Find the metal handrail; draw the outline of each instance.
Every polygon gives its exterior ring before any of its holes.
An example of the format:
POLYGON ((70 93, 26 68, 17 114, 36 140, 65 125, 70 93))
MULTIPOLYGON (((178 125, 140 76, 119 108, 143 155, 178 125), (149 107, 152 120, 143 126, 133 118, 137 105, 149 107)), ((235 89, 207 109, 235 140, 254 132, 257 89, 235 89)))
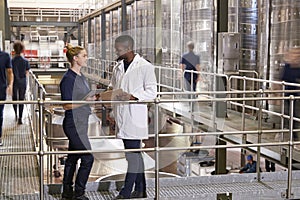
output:
MULTIPOLYGON (((34 97, 39 100, 25 101, 0 101, 1 104, 16 104, 20 103, 38 105, 39 117, 34 123, 39 126, 36 130, 38 145, 40 147, 38 152, 0 152, 0 156, 13 155, 38 155, 40 163, 40 199, 44 199, 43 190, 43 172, 44 164, 42 160, 44 155, 50 155, 72 153, 84 153, 88 152, 95 153, 105 153, 137 151, 155 151, 156 158, 156 173, 158 173, 159 167, 159 152, 164 151, 186 150, 230 148, 245 148, 256 147, 279 146, 288 146, 290 154, 288 158, 288 168, 287 193, 291 193, 292 172, 292 150, 296 144, 300 144, 300 142, 293 141, 292 132, 297 129, 293 129, 293 120, 300 121, 292 115, 285 115, 271 111, 265 110, 260 107, 257 107, 245 105, 244 107, 253 109, 260 112, 267 112, 281 117, 290 119, 290 128, 286 130, 283 129, 263 130, 260 124, 257 131, 234 131, 195 133, 196 132, 179 134, 160 134, 158 127, 158 106, 163 103, 186 102, 215 102, 222 101, 233 102, 237 105, 242 106, 244 105, 233 101, 252 101, 275 100, 289 100, 291 103, 291 108, 292 110, 294 105, 292 102, 300 98, 292 96, 288 97, 264 97, 263 94, 284 93, 284 90, 278 90, 274 91, 266 90, 238 91, 231 91, 230 88, 226 91, 218 91, 200 92, 213 95, 214 96, 207 99, 183 99, 177 100, 173 98, 166 98, 168 99, 159 98, 149 101, 86 101, 55 101, 45 100, 45 97, 49 95, 59 95, 55 94, 47 93, 42 84, 40 84, 34 74, 30 72, 33 79, 33 83, 38 87, 33 87, 37 95, 34 97), (150 134, 150 137, 155 137, 156 146, 152 148, 135 149, 129 150, 125 149, 119 150, 106 150, 76 151, 44 151, 43 146, 44 133, 43 112, 45 105, 64 104, 64 103, 83 104, 102 104, 106 103, 117 104, 126 103, 155 104, 155 109, 156 113, 154 122, 155 126, 154 134, 150 134), (174 137, 202 136, 209 135, 230 135, 276 133, 277 132, 285 133, 289 132, 290 136, 289 141, 283 142, 279 142, 261 143, 261 141, 251 144, 239 144, 219 145, 175 147, 162 147, 158 146, 160 138, 171 136, 174 137), (216 98, 214 94, 246 94, 249 93, 253 93, 260 94, 260 97, 250 97, 232 98, 228 97, 224 98, 216 98)), ((236 79, 248 80, 260 82, 265 82, 262 80, 253 78, 233 76, 229 77, 220 74, 220 76, 228 78, 228 83, 235 78, 236 79)), ((161 98, 165 95, 192 94, 200 94, 195 92, 159 92, 161 98)), ((299 84, 291 84, 277 81, 278 84, 283 85, 293 85, 300 86, 299 84)), ((213 73, 202 73, 215 76, 219 74, 213 73)), ((156 176, 156 185, 159 185, 158 176, 156 176)), ((58 138, 47 138, 55 140, 58 138)), ((259 118, 261 121, 261 113, 259 118)), ((267 81, 270 82, 277 82, 275 81, 267 81)), ((101 138, 105 138, 102 135, 101 138)))
MULTIPOLYGON (((142 149, 138 149, 141 151, 154 151, 158 154, 161 151, 185 150, 197 149, 218 148, 238 148, 255 147, 285 145, 289 146, 290 150, 295 144, 299 144, 297 142, 293 142, 291 138, 290 141, 286 142, 259 143, 251 144, 240 144, 224 145, 220 145, 189 147, 161 147, 157 146, 154 148, 142 149)), ((85 153, 88 151, 78 151, 74 152, 70 151, 63 151, 59 152, 45 151, 42 149, 42 144, 40 144, 40 148, 39 152, 35 153, 27 152, 28 154, 25 152, 21 153, 22 155, 32 155, 32 154, 41 156, 40 163, 41 170, 43 164, 41 161, 43 156, 47 155, 65 153, 85 153)), ((38 103, 41 106, 48 104, 57 103, 63 104, 68 102, 64 101, 48 101, 46 100, 38 103)), ((99 151, 93 150, 88 152, 96 153, 105 152, 120 152, 135 151, 139 151, 137 150, 121 150, 113 151, 109 150, 105 151, 99 151)), ((40 126, 40 142, 43 143, 43 134, 42 130, 43 124, 40 118, 39 122, 40 126)), ((103 102, 97 102, 75 101, 69 101, 75 104, 78 103, 90 103, 88 104, 97 103, 102 104, 103 102)), ((17 153, 9 153, 1 152, 0 155, 20 155, 17 153)), ((157 129, 155 134, 158 141, 161 135, 159 134, 157 129)), ((19 102, 7 101, 2 102, 5 103, 10 103, 14 104, 19 102)), ((251 99, 262 100, 267 98, 260 98, 246 98, 251 99)), ((22 103, 37 103, 36 101, 32 101, 26 102, 26 101, 22 103)), ((157 105, 165 101, 155 101, 157 105)), ((116 103, 123 103, 121 102, 108 101, 113 104, 116 103)), ((125 103, 136 103, 136 101, 128 101, 125 103)), ((42 116, 42 110, 40 107, 40 116, 42 116)), ((290 183, 291 179, 291 173, 288 180, 290 183)), ((41 194, 43 193, 43 190, 40 190, 41 194)), ((147 103, 151 102, 154 103, 154 101, 149 101, 147 103)), ((170 102, 173 100, 165 100, 170 102)), ((292 187, 289 183, 288 187, 292 187)), ((274 99, 273 97, 268 99, 274 99)), ((221 134, 227 134, 225 132, 221 134)), ((289 159, 293 159, 290 156, 289 159)), ((243 99, 241 98, 235 98, 238 99, 243 99)), ((292 131, 289 132, 292 134, 292 131)), ((292 129, 290 126, 290 130, 292 129)), ((247 134, 249 133, 251 132, 247 132, 247 134)), ((291 165, 289 162, 289 166, 291 165)), ((201 135, 201 133, 198 134, 201 135)), ((215 99, 210 99, 213 100, 215 99)), ((215 133, 218 134, 220 133, 215 133)))

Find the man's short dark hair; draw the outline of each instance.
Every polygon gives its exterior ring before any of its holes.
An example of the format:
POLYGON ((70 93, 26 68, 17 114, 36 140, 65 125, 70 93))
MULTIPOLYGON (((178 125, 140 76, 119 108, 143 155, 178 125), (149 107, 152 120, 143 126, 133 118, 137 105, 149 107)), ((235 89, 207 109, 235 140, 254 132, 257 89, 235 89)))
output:
POLYGON ((194 48, 194 42, 190 41, 187 43, 188 48, 191 50, 195 49, 194 48))
POLYGON ((132 51, 133 50, 134 42, 133 38, 129 35, 120 35, 122 36, 118 36, 115 40, 115 43, 122 43, 129 47, 132 51))

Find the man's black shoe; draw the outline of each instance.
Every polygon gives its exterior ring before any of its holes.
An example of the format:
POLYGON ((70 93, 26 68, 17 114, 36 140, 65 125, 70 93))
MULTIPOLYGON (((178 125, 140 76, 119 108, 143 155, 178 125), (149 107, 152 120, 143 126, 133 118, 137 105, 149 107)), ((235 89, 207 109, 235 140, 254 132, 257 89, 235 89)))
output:
POLYGON ((89 198, 84 195, 83 195, 76 197, 74 195, 73 200, 89 200, 89 198))
POLYGON ((63 192, 62 195, 62 199, 60 200, 72 200, 73 198, 73 192, 71 191, 67 191, 69 192, 63 192))
POLYGON ((118 195, 112 200, 123 199, 130 199, 125 197, 124 196, 119 194, 120 195, 118 195))
POLYGON ((131 194, 130 198, 147 198, 147 195, 146 191, 141 192, 135 191, 134 190, 131 194))
POLYGON ((63 196, 63 194, 61 200, 73 200, 73 196, 65 196, 67 195, 63 196))
POLYGON ((73 187, 71 186, 66 185, 64 186, 63 187, 62 200, 72 200, 73 198, 73 187))
POLYGON ((61 200, 72 200, 72 198, 70 198, 62 197, 61 200))

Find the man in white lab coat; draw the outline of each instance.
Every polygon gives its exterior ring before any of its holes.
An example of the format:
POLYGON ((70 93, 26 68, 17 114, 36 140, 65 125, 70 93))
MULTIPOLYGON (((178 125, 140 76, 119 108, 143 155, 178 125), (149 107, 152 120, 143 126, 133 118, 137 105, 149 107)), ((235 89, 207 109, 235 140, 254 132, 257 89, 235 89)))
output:
MULTIPOLYGON (((157 83, 153 65, 137 54, 133 53, 134 40, 128 35, 122 35, 115 39, 115 49, 118 56, 119 63, 114 67, 113 74, 110 86, 117 93, 113 93, 113 99, 118 100, 152 100, 156 98, 157 94, 157 83)), ((141 148, 141 139, 148 139, 148 112, 146 104, 133 104, 126 103, 122 104, 114 104, 113 115, 115 119, 117 131, 117 137, 122 139, 125 147, 125 149, 137 149, 141 148)), ((141 198, 147 198, 144 168, 144 164, 141 151, 124 153, 128 162, 128 167, 124 185, 118 196, 114 199, 141 198), (134 192, 132 190, 134 185, 134 192)))

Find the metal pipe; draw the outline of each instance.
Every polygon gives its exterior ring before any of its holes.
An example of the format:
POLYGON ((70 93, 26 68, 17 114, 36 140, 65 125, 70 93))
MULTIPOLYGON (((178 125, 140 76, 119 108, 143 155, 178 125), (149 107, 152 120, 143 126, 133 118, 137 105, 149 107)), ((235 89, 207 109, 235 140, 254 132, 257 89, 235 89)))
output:
POLYGON ((154 128, 155 138, 155 199, 158 200, 159 200, 159 195, 160 191, 159 186, 159 151, 160 147, 159 146, 159 130, 158 126, 159 122, 158 123, 159 115, 159 101, 160 100, 156 99, 155 108, 154 128))
MULTIPOLYGON (((151 148, 128 149, 108 150, 94 150, 66 151, 54 151, 50 152, 44 151, 44 155, 61 154, 75 154, 96 153, 109 153, 130 152, 136 152, 141 151, 145 152, 164 151, 182 151, 193 150, 206 149, 210 149, 235 148, 256 147, 278 146, 286 145, 287 146, 291 143, 287 142, 273 143, 275 142, 271 143, 264 143, 258 144, 256 143, 252 144, 248 144, 228 145, 218 145, 198 146, 178 147, 165 147, 155 148, 157 147, 151 148)), ((9 155, 19 155, 18 152, 13 152, 9 153, 7 152, 2 153, 6 156, 9 155)), ((28 155, 26 154, 21 154, 24 155, 28 155)))
MULTIPOLYGON (((261 100, 259 103, 258 121, 258 144, 261 144, 262 130, 262 109, 263 103, 261 100)), ((260 181, 261 179, 260 165, 261 149, 260 147, 257 147, 257 164, 256 168, 257 166, 256 172, 257 170, 257 180, 260 181)), ((260 89, 261 93, 261 98, 263 95, 263 91, 264 90, 260 89)))
MULTIPOLYGON (((193 92, 189 91, 183 92, 159 92, 160 95, 171 95, 188 94, 205 94, 209 95, 216 94, 258 94, 259 92, 259 90, 249 90, 245 91, 235 90, 231 89, 231 91, 211 91, 193 92)), ((286 90, 264 90, 264 94, 275 94, 279 93, 286 92, 286 90)), ((300 91, 298 90, 289 90, 289 93, 297 93, 300 91)), ((265 97, 265 100, 270 100, 274 98, 275 97, 265 97)), ((295 86, 298 87, 300 87, 300 85, 295 86)), ((300 97, 294 97, 299 99, 300 97)), ((169 86, 168 86, 166 87, 173 88, 169 86)), ((230 98, 233 99, 238 99, 236 98, 230 98)), ((250 99, 248 100, 252 100, 254 99, 250 99)), ((162 85, 164 84, 159 84, 162 85)))
MULTIPOLYGON (((260 131, 262 134, 266 134, 277 133, 280 131, 284 132, 285 133, 289 132, 289 130, 271 129, 273 130, 266 130, 244 131, 242 132, 238 130, 239 131, 235 131, 213 132, 197 132, 187 133, 189 132, 181 133, 175 133, 177 134, 172 133, 168 134, 168 133, 161 134, 158 136, 162 138, 167 137, 181 137, 198 136, 212 136, 225 135, 229 135, 246 134, 252 134, 254 135, 259 133, 260 131)), ((300 129, 294 129, 294 131, 300 131, 300 129)), ((155 134, 152 134, 148 136, 151 137, 155 134)))
MULTIPOLYGON (((245 129, 245 100, 243 100, 242 106, 242 116, 241 131, 244 131, 245 129)), ((241 166, 244 162, 245 164, 245 159, 244 157, 245 153, 246 153, 244 149, 242 149, 241 152, 241 166)), ((247 140, 247 136, 248 135, 244 134, 242 136, 242 144, 246 144, 247 140)), ((244 75, 243 80, 243 91, 246 91, 246 78, 244 75)), ((243 93, 243 99, 245 98, 245 93, 243 93)))
MULTIPOLYGON (((290 149, 295 143, 265 143, 262 144, 258 142, 258 144, 253 144, 233 145, 222 145, 210 146, 192 147, 188 147, 184 148, 185 150, 188 149, 196 149, 215 148, 227 148, 248 147, 263 147, 270 146, 285 145, 289 145, 290 149)), ((182 150, 184 149, 182 148, 170 148, 172 147, 166 148, 159 148, 158 143, 156 147, 157 148, 153 149, 143 149, 143 151, 153 151, 155 150, 156 156, 159 156, 159 151, 165 151, 182 150)), ((274 99, 272 98, 265 98, 259 97, 261 98, 234 98, 237 100, 241 100, 245 101, 248 99, 257 100, 270 99, 274 99)), ((158 114, 158 109, 159 103, 170 102, 176 102, 178 101, 170 100, 160 100, 162 101, 156 103, 156 109, 158 114)), ((156 141, 158 142, 159 140, 158 130, 157 129, 158 125, 156 125, 156 141)), ((41 157, 47 153, 49 152, 43 152, 41 151, 40 150, 39 155, 41 157)), ((157 169, 159 169, 159 161, 158 159, 156 165, 157 169)), ((158 190, 159 190, 159 176, 157 180, 157 184, 158 190)), ((48 153, 51 154, 57 154, 60 152, 50 152, 48 153)), ((42 123, 38 123, 40 124, 40 128, 39 132, 41 133, 42 129, 41 126, 42 123)), ((154 120, 158 120, 158 115, 155 115, 156 119, 154 120)), ((157 194, 156 194, 159 198, 159 191, 158 192, 156 189, 157 194)), ((245 96, 246 92, 247 91, 243 91, 243 95, 245 96)), ((42 95, 43 92, 39 92, 39 95, 42 95)), ((78 103, 85 103, 87 102, 82 101, 78 103)), ((260 108, 260 112, 263 112, 263 109, 260 108)), ((40 142, 42 139, 41 134, 40 135, 40 142)), ((290 156, 289 165, 291 161, 290 161, 292 157, 290 156)), ((218 101, 218 99, 213 99, 214 101, 218 101)), ((50 101, 48 103, 50 104, 54 102, 50 101)), ((66 103, 61 101, 58 103, 66 103)), ((42 117, 40 113, 40 121, 42 117)), ((292 115, 291 121, 293 121, 293 117, 292 115)), ((293 151, 289 151, 290 155, 292 152, 293 151)), ((262 91, 266 94, 268 92, 262 91)), ((288 190, 290 186, 292 185, 288 185, 288 190)), ((144 102, 138 102, 141 103, 146 103, 144 102)), ((234 100, 234 99, 229 98, 229 99, 234 100)), ((121 102, 117 102, 115 103, 119 103, 121 102)), ((42 111, 41 109, 38 111, 42 111)), ((17 153, 18 155, 21 153, 17 153)), ((246 133, 246 130, 245 132, 242 133, 246 133)), ((65 153, 65 151, 62 152, 65 153)), ((289 191, 286 192, 289 193, 289 191)), ((116 102, 111 102, 114 103, 116 102)), ((290 131, 292 130, 291 128, 290 131)))
MULTIPOLYGON (((200 136, 209 136, 228 135, 247 134, 258 134, 260 131, 262 134, 266 134, 277 133, 281 131, 284 133, 288 133, 289 131, 290 130, 273 129, 271 130, 264 130, 246 131, 240 132, 242 131, 232 131, 216 132, 218 131, 210 132, 194 132, 188 133, 190 132, 179 133, 173 134, 175 133, 165 134, 159 134, 160 139, 161 138, 170 137, 181 137, 200 136)), ((68 140, 67 137, 48 137, 47 135, 46 140, 51 141, 61 141, 68 140)), ((109 139, 107 138, 113 139, 116 137, 114 136, 89 136, 89 139, 109 139)), ((151 138, 157 136, 154 134, 149 134, 150 139, 151 138)), ((294 131, 300 131, 300 129, 294 129, 294 131)))
POLYGON ((257 71, 251 70, 238 70, 239 73, 250 73, 255 75, 255 78, 258 78, 259 76, 257 71))
MULTIPOLYGON (((232 101, 230 100, 237 101, 249 101, 256 100, 254 101, 261 100, 286 100, 290 98, 288 97, 246 97, 244 98, 227 98, 207 99, 175 99, 177 100, 171 99, 162 99, 161 98, 160 103, 164 103, 183 102, 187 102, 194 101, 201 102, 222 101, 232 101)), ((45 99, 44 104, 61 104, 65 103, 82 104, 98 104, 109 103, 113 104, 128 103, 138 103, 142 104, 147 103, 151 103, 155 102, 151 100, 143 101, 70 101, 50 100, 46 100, 45 99)), ((22 103, 23 104, 36 104, 37 102, 36 100, 26 101, 12 101, 6 100, 8 101, 0 101, 0 103, 9 104, 18 104, 22 103)), ((246 105, 245 104, 245 108, 251 108, 257 110, 259 109, 257 108, 252 106, 246 105)), ((194 94, 190 92, 185 92, 183 93, 178 93, 175 95, 184 94, 194 94)), ((235 102, 231 102, 232 104, 239 105, 244 105, 235 102)), ((295 100, 300 99, 300 96, 296 97, 294 97, 295 100)), ((265 110, 263 109, 264 112, 268 112, 272 113, 271 111, 265 110)), ((164 93, 167 94, 173 94, 171 93, 164 93)))
POLYGON ((286 197, 287 199, 291 199, 292 192, 291 194, 292 186, 292 167, 293 149, 293 125, 294 107, 294 97, 292 94, 290 97, 290 117, 291 117, 289 122, 289 132, 290 136, 288 149, 289 149, 288 167, 288 176, 287 193, 286 197))
MULTIPOLYGON (((155 148, 157 147, 152 148, 132 149, 128 149, 108 150, 93 150, 85 151, 87 150, 79 151, 44 151, 42 156, 46 155, 63 154, 74 154, 95 153, 110 153, 127 152, 145 151, 143 152, 163 151, 192 150, 205 149, 209 149, 216 148, 214 149, 223 148, 237 148, 254 147, 258 147, 277 146, 281 146, 285 145, 287 146, 291 144, 290 142, 273 142, 269 143, 263 143, 259 144, 255 143, 251 144, 240 144, 220 145, 196 146, 190 147, 192 146, 184 147, 163 147, 155 148)), ((41 153, 39 152, 1 152, 0 154, 1 156, 20 155, 38 155, 41 153)), ((292 144, 300 144, 300 142, 295 142, 292 144)))
MULTIPOLYGON (((282 118, 286 118, 288 119, 290 118, 289 115, 281 114, 282 113, 277 113, 274 111, 270 111, 263 109, 262 110, 263 112, 269 114, 273 114, 271 115, 277 116, 282 118)), ((258 111, 259 109, 255 107, 246 105, 245 107, 251 109, 256 110, 258 111)), ((243 104, 232 102, 230 102, 231 104, 240 106, 243 104)), ((294 117, 294 121, 300 122, 300 118, 298 118, 294 117)))
MULTIPOLYGON (((242 78, 239 76, 232 76, 229 78, 228 77, 227 75, 214 73, 202 72, 197 72, 197 74, 213 75, 215 74, 222 77, 222 76, 226 77, 227 80, 231 80, 226 82, 228 82, 228 85, 232 80, 237 79, 244 79, 244 77, 242 78)), ((249 80, 259 82, 272 83, 276 84, 280 84, 282 83, 278 81, 264 80, 260 79, 252 78, 247 77, 246 80, 249 80)), ((155 66, 156 68, 168 70, 177 70, 179 69, 166 67, 160 66, 155 66)), ((299 84, 288 83, 287 85, 290 85, 299 86, 299 84)), ((241 72, 247 72, 252 73, 251 71, 247 70, 241 70, 241 72)), ((233 88, 229 87, 228 87, 230 91, 233 88)), ((258 76, 257 72, 255 75, 256 76, 258 76)), ((159 81, 159 85, 160 83, 162 81, 159 81)), ((168 86, 171 88, 172 88, 172 86, 168 86)), ((192 70, 188 70, 186 71, 190 71, 192 70)), ((161 77, 160 75, 159 77, 161 77)))
POLYGON ((128 31, 127 30, 127 19, 126 21, 127 17, 126 19, 127 15, 127 11, 126 8, 127 10, 126 6, 127 8, 126 0, 121 0, 121 5, 122 11, 121 9, 122 21, 122 32, 128 31))
MULTIPOLYGON (((52 116, 50 112, 46 111, 45 112, 45 120, 47 120, 48 124, 48 126, 46 128, 47 133, 49 133, 49 135, 53 136, 52 121, 52 116)), ((47 171, 49 174, 50 176, 50 183, 52 183, 53 173, 52 167, 53 165, 52 158, 51 156, 51 160, 49 156, 47 157, 48 159, 48 164, 47 171), (50 169, 50 173, 49 173, 49 169, 50 169)), ((51 151, 53 150, 52 148, 53 144, 52 146, 53 141, 52 140, 48 140, 48 137, 46 135, 46 142, 47 140, 50 142, 49 149, 47 149, 51 151)), ((49 178, 48 178, 49 176, 47 176, 47 183, 49 183, 49 178)))
MULTIPOLYGON (((39 122, 37 116, 37 114, 38 108, 34 107, 35 114, 34 112, 35 120, 35 131, 36 139, 35 144, 36 142, 36 147, 39 147, 39 122)), ((36 95, 36 99, 38 99, 39 98, 41 94, 40 93, 39 86, 38 82, 35 82, 36 95)))
POLYGON ((40 182, 39 188, 40 194, 40 200, 43 200, 44 196, 44 180, 43 182, 44 176, 44 162, 43 151, 44 153, 43 146, 43 108, 43 94, 44 93, 40 92, 40 96, 38 105, 39 107, 39 143, 39 151, 40 171, 40 178, 39 176, 40 182))
MULTIPOLYGON (((282 116, 284 116, 285 112, 284 113, 285 108, 285 104, 284 106, 286 100, 284 99, 282 100, 281 101, 281 112, 282 116)), ((284 117, 282 117, 281 118, 281 129, 285 128, 284 127, 284 121, 285 121, 284 117)), ((281 141, 285 140, 284 139, 284 136, 282 131, 281 133, 281 141)), ((283 91, 285 88, 285 85, 283 84, 281 85, 283 91)), ((282 97, 285 97, 285 93, 283 92, 282 93, 282 97)), ((282 151, 282 148, 279 150, 282 151)))
POLYGON ((282 84, 286 85, 297 86, 299 87, 300 84, 298 83, 290 83, 282 81, 275 81, 271 80, 259 79, 247 77, 235 76, 230 76, 229 79, 230 82, 233 79, 237 79, 242 80, 247 79, 245 80, 260 82, 267 83, 271 83, 280 85, 282 84))

